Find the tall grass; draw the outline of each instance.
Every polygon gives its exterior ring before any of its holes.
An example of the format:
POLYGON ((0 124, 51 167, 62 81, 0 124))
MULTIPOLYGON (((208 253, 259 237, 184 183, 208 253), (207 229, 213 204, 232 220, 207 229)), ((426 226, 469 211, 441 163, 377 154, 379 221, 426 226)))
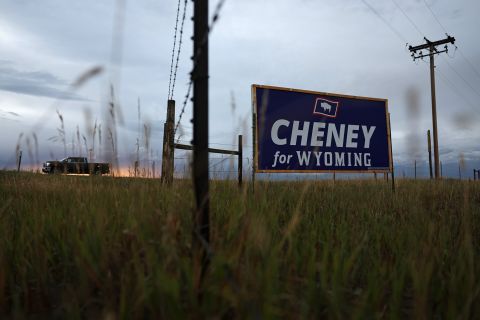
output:
POLYGON ((162 187, 156 180, 102 177, 49 176, 1 172, 0 180, 0 317, 127 318, 189 318, 193 317, 256 318, 473 318, 480 314, 480 184, 455 181, 400 181, 394 195, 389 185, 381 181, 258 182, 253 195, 249 187, 239 190, 235 182, 215 181, 211 183, 211 239, 212 261, 204 282, 203 304, 199 304, 195 294, 194 274, 195 264, 192 258, 192 234, 193 196, 190 181, 175 180, 173 188, 162 187))

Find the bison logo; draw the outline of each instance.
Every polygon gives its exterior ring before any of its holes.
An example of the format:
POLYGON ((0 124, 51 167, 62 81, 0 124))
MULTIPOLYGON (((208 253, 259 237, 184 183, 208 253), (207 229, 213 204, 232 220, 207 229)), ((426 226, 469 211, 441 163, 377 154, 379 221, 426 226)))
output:
POLYGON ((337 115, 338 108, 339 102, 336 102, 332 101, 322 98, 318 98, 315 100, 315 104, 313 114, 328 117, 335 118, 337 115))

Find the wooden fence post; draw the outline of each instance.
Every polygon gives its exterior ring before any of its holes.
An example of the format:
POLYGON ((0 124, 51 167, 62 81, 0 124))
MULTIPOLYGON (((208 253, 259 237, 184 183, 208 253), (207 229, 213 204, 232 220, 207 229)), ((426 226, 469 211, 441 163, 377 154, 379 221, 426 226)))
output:
POLYGON ((254 194, 255 190, 255 185, 256 165, 256 156, 257 158, 256 151, 256 136, 257 132, 256 123, 257 120, 255 111, 253 111, 252 114, 252 142, 253 146, 252 151, 252 191, 254 194))
MULTIPOLYGON (((388 136, 390 141, 389 148, 390 156, 392 163, 391 173, 392 183, 392 191, 395 192, 395 175, 394 171, 395 171, 394 165, 392 148, 391 137, 391 122, 390 113, 388 113, 388 136)), ((388 178, 388 173, 387 176, 388 178)))
POLYGON ((164 138, 163 142, 162 163, 162 167, 161 182, 169 185, 173 182, 174 164, 174 129, 175 107, 175 100, 168 100, 167 109, 167 117, 166 122, 164 126, 164 138))

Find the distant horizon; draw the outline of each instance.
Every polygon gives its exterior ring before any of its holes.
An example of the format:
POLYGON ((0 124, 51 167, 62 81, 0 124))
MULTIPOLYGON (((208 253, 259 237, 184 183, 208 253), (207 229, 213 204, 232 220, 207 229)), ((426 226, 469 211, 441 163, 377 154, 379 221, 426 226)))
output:
MULTIPOLYGON (((256 180, 288 181, 302 179, 307 180, 329 180, 333 179, 333 172, 329 173, 264 173, 260 173, 256 174, 256 180)), ((466 161, 462 167, 459 163, 442 163, 443 169, 443 173, 442 178, 459 179, 459 167, 461 168, 462 180, 473 179, 473 170, 480 170, 480 165, 474 165, 470 162, 466 161)), ((222 180, 229 178, 235 180, 237 176, 237 167, 235 161, 233 166, 226 165, 210 172, 210 178, 218 178, 222 180)), ((349 173, 335 172, 336 179, 341 180, 360 179, 358 180, 369 179, 374 179, 374 173, 349 173)), ((408 165, 396 165, 394 173, 397 180, 403 178, 405 172, 405 178, 414 179, 414 165, 408 165)), ((421 165, 417 162, 417 179, 430 179, 428 163, 421 165)), ((132 162, 131 166, 123 165, 117 171, 121 172, 116 176, 125 177, 134 177, 134 167, 132 162)), ((29 164, 25 164, 22 159, 21 171, 41 173, 42 165, 33 166, 29 164)), ((252 167, 243 167, 243 180, 251 180, 252 167)), ((151 177, 152 171, 152 166, 147 167, 142 165, 139 167, 140 173, 137 177, 142 177, 142 171, 151 177)), ((182 167, 181 171, 176 165, 176 170, 173 177, 189 179, 189 177, 182 176, 187 169, 182 167)), ((161 162, 155 162, 155 178, 160 178, 161 172, 161 162)), ((10 166, 1 168, 1 170, 12 171, 17 171, 17 164, 15 163, 10 166)), ((383 179, 383 173, 377 173, 377 179, 383 179)), ((103 161, 93 161, 97 163, 103 161)), ((53 159, 49 159, 44 161, 45 162, 53 159)))

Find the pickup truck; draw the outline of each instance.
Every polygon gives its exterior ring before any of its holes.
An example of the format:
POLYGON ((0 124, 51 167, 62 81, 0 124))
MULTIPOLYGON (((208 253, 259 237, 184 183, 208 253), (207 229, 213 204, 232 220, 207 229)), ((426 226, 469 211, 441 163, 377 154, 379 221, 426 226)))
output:
POLYGON ((85 157, 68 157, 58 161, 48 161, 43 164, 42 172, 49 174, 59 174, 63 173, 68 174, 91 174, 98 175, 107 174, 110 172, 109 163, 89 163, 85 157))

